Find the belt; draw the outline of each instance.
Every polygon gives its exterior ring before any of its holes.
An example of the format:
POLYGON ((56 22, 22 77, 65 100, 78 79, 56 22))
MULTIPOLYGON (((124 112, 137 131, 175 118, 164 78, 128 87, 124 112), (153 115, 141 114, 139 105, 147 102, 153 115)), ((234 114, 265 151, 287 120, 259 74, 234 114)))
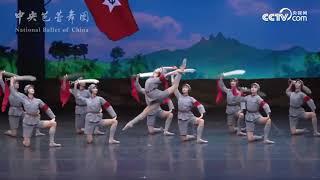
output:
POLYGON ((290 106, 290 108, 298 109, 303 107, 299 106, 301 107, 299 107, 290 106))
POLYGON ((86 112, 86 113, 99 114, 101 113, 99 112, 86 112))
POLYGON ((185 113, 190 112, 190 110, 178 110, 178 112, 185 113))
POLYGON ((40 114, 38 113, 26 113, 27 115, 35 117, 40 116, 40 114))
POLYGON ((22 108, 22 106, 18 106, 10 105, 10 107, 21 108, 22 108))
POLYGON ((239 106, 239 104, 227 104, 227 106, 239 106))
POLYGON ((252 113, 258 113, 260 111, 251 111, 247 110, 247 112, 252 113))
POLYGON ((80 106, 83 107, 88 105, 82 105, 76 104, 76 106, 80 106))

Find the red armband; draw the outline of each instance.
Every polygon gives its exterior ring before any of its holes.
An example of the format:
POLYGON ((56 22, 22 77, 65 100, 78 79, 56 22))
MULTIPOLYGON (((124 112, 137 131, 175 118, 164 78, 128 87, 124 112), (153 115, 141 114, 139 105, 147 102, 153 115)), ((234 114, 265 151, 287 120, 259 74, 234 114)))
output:
POLYGON ((267 102, 263 101, 260 103, 260 107, 263 108, 263 107, 266 103, 267 102))
POLYGON ((107 101, 103 104, 103 108, 106 109, 107 109, 111 106, 109 102, 107 101))
POLYGON ((168 104, 170 100, 171 99, 167 98, 163 100, 162 104, 168 104))
POLYGON ((196 101, 192 104, 196 107, 197 107, 201 105, 201 103, 197 101, 196 101))
POLYGON ((303 102, 307 102, 312 99, 308 96, 305 96, 303 100, 305 101, 303 102))
POLYGON ((45 104, 41 107, 41 111, 42 109, 45 113, 49 108, 47 104, 45 104))
POLYGON ((168 82, 167 81, 167 80, 163 74, 161 74, 159 78, 165 89, 167 89, 169 86, 168 82))

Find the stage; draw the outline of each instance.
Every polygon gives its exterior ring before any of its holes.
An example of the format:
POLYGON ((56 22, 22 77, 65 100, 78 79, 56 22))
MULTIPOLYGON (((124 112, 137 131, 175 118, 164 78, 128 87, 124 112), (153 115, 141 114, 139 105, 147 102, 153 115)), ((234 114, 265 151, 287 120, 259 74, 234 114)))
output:
MULTIPOLYGON (((183 143, 179 141, 179 136, 165 137, 161 134, 153 135, 148 135, 145 123, 141 123, 128 131, 122 133, 121 129, 130 116, 123 113, 119 114, 120 120, 116 138, 121 141, 121 145, 106 145, 107 136, 96 136, 93 145, 86 145, 84 135, 75 135, 71 113, 57 114, 58 127, 55 141, 64 145, 60 148, 48 148, 48 136, 32 138, 32 148, 23 148, 21 137, 17 139, 0 135, 1 152, 0 157, 0 179, 123 179, 249 179, 259 178, 264 179, 320 179, 320 138, 314 138, 309 134, 293 137, 289 136, 289 124, 285 110, 275 110, 273 116, 274 121, 272 126, 271 139, 277 143, 273 145, 265 145, 261 142, 248 144, 245 137, 238 137, 227 132, 223 111, 218 111, 209 112, 206 118, 205 128, 203 138, 210 142, 206 144, 197 144, 193 141, 183 143)), ((1 121, 0 126, 2 132, 9 126, 5 115, 1 114, 1 121)), ((178 134, 177 121, 174 119, 171 130, 178 134)), ((306 127, 311 130, 311 122, 300 122, 300 127, 306 127)), ((262 134, 263 127, 258 125, 258 134, 262 134)), ((48 134, 47 130, 42 131, 48 134)))

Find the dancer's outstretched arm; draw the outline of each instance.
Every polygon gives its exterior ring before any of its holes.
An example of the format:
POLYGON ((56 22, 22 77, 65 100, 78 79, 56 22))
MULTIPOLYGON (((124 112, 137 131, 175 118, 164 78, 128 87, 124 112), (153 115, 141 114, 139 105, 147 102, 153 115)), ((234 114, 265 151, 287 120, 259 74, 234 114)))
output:
POLYGON ((292 92, 291 89, 294 83, 292 80, 291 82, 286 90, 286 91, 287 96, 291 97, 290 96, 292 92))
POLYGON ((168 73, 164 74, 164 77, 169 77, 167 76, 175 75, 180 72, 182 71, 179 69, 177 69, 168 73))
POLYGON ((3 80, 3 71, 1 71, 0 74, 0 85, 3 93, 4 91, 5 93, 5 84, 3 80))
POLYGON ((227 87, 226 89, 226 87, 223 80, 223 75, 221 75, 219 81, 218 86, 219 84, 220 89, 224 92, 227 93, 228 89, 227 87))
POLYGON ((14 89, 15 77, 11 77, 10 80, 10 94, 11 94, 19 100, 17 101, 23 102, 24 102, 24 101, 27 97, 26 95, 19 93, 14 89))
POLYGON ((139 82, 139 77, 141 76, 137 75, 135 83, 136 88, 139 93, 144 94, 145 94, 145 89, 141 87, 140 83, 139 82))

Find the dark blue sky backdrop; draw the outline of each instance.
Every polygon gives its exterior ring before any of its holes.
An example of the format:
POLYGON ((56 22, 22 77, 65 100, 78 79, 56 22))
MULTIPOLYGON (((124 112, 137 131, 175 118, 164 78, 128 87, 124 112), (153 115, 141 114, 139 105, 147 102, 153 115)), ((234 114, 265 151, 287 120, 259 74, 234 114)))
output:
MULTIPOLYGON (((139 26, 140 31, 132 36, 114 43, 107 39, 96 27, 91 16, 88 23, 79 22, 79 13, 83 11, 87 11, 84 1, 72 0, 53 0, 47 7, 51 21, 45 26, 59 28, 76 26, 77 27, 88 28, 89 33, 46 33, 46 49, 48 49, 51 42, 55 40, 62 40, 74 43, 89 43, 89 57, 104 60, 110 59, 109 54, 111 48, 118 45, 122 47, 126 52, 128 57, 140 53, 147 53, 162 49, 176 49, 185 48, 190 46, 204 37, 221 32, 227 37, 234 38, 243 43, 260 48, 279 50, 287 49, 293 46, 300 46, 310 51, 319 51, 320 34, 320 0, 314 0, 231 0, 174 0, 129 0, 131 8, 139 26), (308 22, 276 22, 270 23, 262 21, 261 16, 264 13, 272 13, 276 12, 285 7, 296 10, 308 11, 308 22), (70 9, 74 10, 76 14, 76 19, 73 25, 65 19, 60 23, 55 22, 54 18, 56 11, 62 10, 64 17, 66 17, 70 9)), ((15 47, 17 42, 15 32, 16 20, 14 14, 17 10, 17 0, 0 0, 0 11, 2 24, 0 34, 0 44, 15 47)))

